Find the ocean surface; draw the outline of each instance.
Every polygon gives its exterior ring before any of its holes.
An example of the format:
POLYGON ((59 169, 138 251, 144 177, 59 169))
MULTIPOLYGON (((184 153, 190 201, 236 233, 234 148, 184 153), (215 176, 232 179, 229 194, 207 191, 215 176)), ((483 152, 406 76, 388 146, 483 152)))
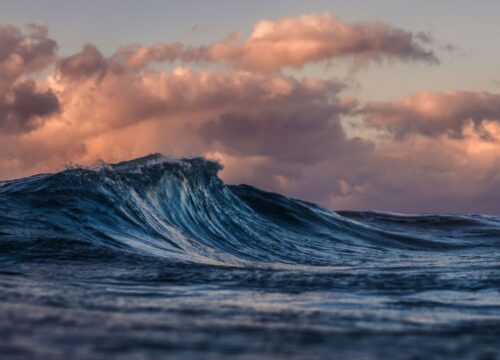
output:
POLYGON ((221 165, 201 158, 173 160, 157 154, 113 165, 102 164, 93 168, 68 168, 62 172, 0 182, 0 359, 415 359, 500 359, 500 216, 407 215, 377 212, 334 212, 313 204, 262 191, 247 185, 227 186, 217 177, 221 165))

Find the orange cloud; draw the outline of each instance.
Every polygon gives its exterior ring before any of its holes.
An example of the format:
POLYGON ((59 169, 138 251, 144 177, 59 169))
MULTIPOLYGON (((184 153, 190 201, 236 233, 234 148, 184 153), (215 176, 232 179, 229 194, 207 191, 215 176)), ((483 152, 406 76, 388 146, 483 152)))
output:
POLYGON ((472 125, 477 131, 481 131, 484 136, 488 136, 488 128, 484 126, 491 122, 500 122, 500 95, 484 92, 448 92, 446 93, 420 93, 395 102, 373 102, 365 105, 360 112, 368 123, 376 127, 388 130, 392 134, 399 137, 415 134, 434 136, 447 135, 455 137, 463 137, 467 125, 472 125))
POLYGON ((265 20, 258 22, 249 38, 240 43, 236 36, 207 47, 208 58, 212 60, 224 60, 234 67, 266 72, 279 70, 285 67, 289 67, 299 69, 309 63, 315 63, 340 58, 351 58, 359 65, 372 61, 378 61, 394 59, 406 61, 422 61, 430 63, 438 63, 436 55, 432 51, 423 49, 423 44, 431 40, 422 34, 415 34, 381 22, 346 23, 327 13, 316 15, 305 15, 295 18, 287 18, 273 22, 265 20))
POLYGON ((289 68, 299 69, 310 63, 326 62, 337 59, 351 59, 356 67, 372 62, 380 62, 385 60, 418 61, 434 64, 439 62, 435 53, 425 47, 432 43, 431 37, 424 33, 414 33, 380 22, 347 23, 329 14, 320 14, 304 15, 294 18, 287 18, 274 21, 263 20, 256 23, 252 33, 248 38, 241 40, 238 33, 232 34, 225 39, 206 46, 190 47, 182 43, 158 44, 151 46, 130 45, 119 49, 109 60, 115 67, 140 68, 152 62, 169 62, 180 61, 184 63, 199 62, 223 62, 234 68, 267 73, 289 68))
POLYGON ((57 43, 48 37, 48 31, 46 26, 38 24, 31 24, 27 26, 28 33, 23 33, 19 28, 9 25, 0 26, 0 94, 5 93, 7 90, 20 76, 44 69, 48 65, 56 58, 57 43))

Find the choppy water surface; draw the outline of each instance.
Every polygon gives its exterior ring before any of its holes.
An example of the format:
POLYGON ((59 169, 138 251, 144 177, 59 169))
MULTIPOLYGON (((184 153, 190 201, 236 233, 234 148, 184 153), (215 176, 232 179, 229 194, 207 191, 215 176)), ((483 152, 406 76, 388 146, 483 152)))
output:
POLYGON ((262 191, 249 186, 226 186, 217 176, 219 164, 202 159, 169 160, 158 154, 144 158, 94 169, 74 168, 55 174, 46 174, 0 183, 0 355, 7 359, 151 359, 159 358, 322 359, 495 359, 500 358, 500 216, 405 215, 370 212, 331 212, 313 204, 262 191))

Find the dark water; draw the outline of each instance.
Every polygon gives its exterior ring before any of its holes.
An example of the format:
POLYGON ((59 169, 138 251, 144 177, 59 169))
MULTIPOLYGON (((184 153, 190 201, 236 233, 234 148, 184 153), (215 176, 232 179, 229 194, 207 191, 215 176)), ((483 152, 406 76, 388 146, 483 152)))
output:
POLYGON ((500 217, 431 215, 417 216, 369 212, 332 212, 311 204, 245 186, 227 186, 216 176, 220 165, 202 159, 168 160, 157 154, 133 161, 91 169, 78 168, 0 183, 0 357, 4 359, 219 359, 223 358, 250 359, 500 359, 500 217))

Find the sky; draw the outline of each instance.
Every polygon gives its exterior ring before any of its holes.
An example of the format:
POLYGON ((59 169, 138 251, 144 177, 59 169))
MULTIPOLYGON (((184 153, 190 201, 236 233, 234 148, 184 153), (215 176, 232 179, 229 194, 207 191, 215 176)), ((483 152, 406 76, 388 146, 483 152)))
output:
POLYGON ((106 1, 0 0, 0 180, 59 170, 69 163, 87 165, 102 159, 110 163, 157 152, 173 157, 203 156, 221 161, 226 166, 220 176, 228 183, 247 183, 269 190, 312 201, 333 209, 376 210, 418 213, 500 213, 500 44, 496 38, 500 30, 498 1, 348 1, 150 1, 110 0, 106 1))

